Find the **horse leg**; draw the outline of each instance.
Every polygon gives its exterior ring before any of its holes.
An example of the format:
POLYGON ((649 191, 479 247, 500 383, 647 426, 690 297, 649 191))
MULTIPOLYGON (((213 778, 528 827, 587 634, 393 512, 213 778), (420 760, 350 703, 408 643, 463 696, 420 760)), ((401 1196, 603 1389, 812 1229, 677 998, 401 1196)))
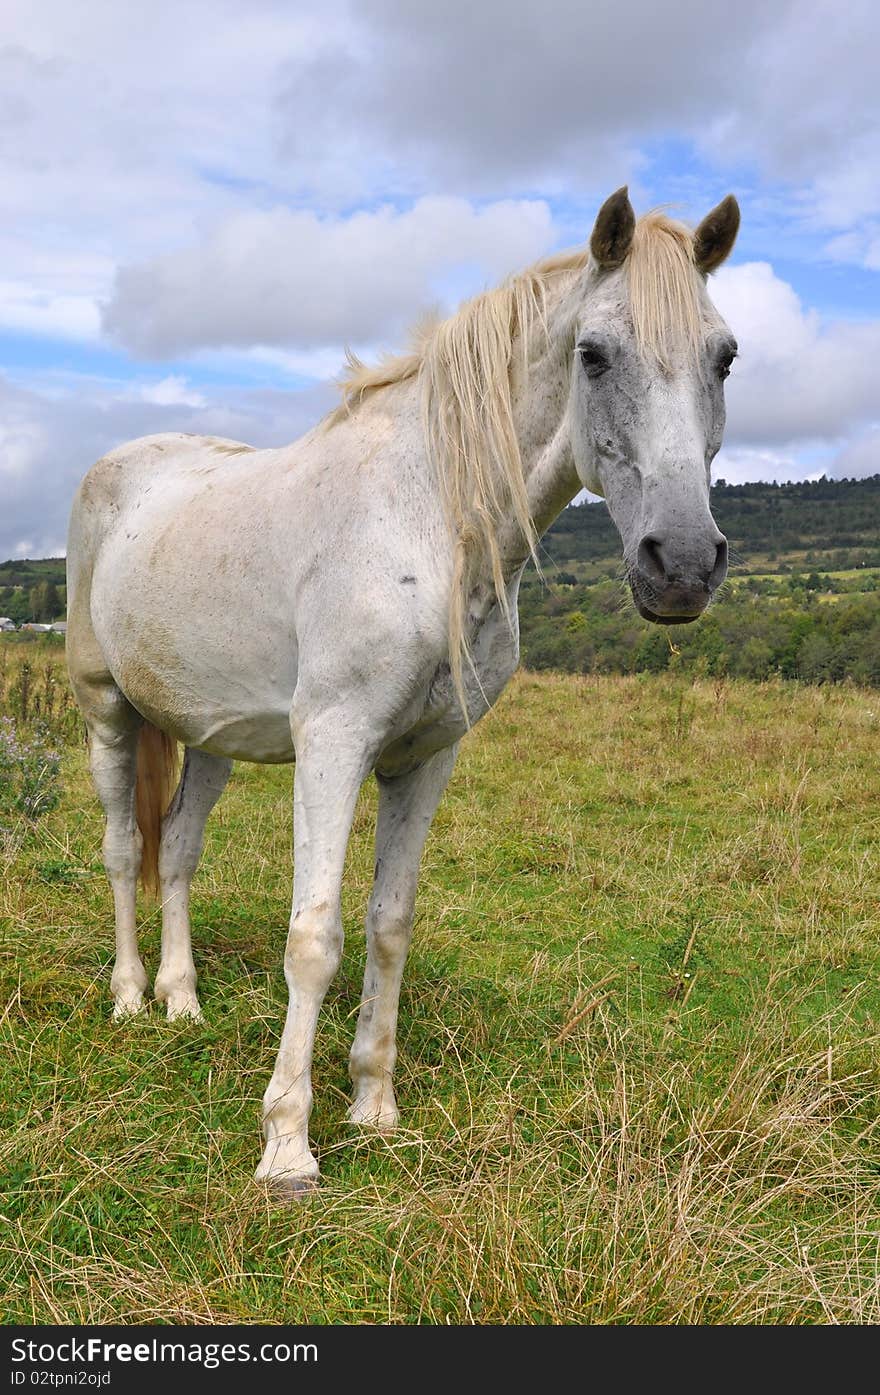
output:
POLYGON ((110 672, 92 626, 89 602, 91 567, 87 557, 77 559, 75 547, 69 555, 70 594, 66 654, 71 685, 88 730, 90 771, 105 814, 103 860, 114 898, 116 955, 111 981, 116 1020, 142 1010, 148 979, 138 951, 136 927, 136 892, 143 842, 136 820, 135 801, 138 743, 143 719, 123 695, 110 672))
POLYGON ((352 1122, 391 1130, 399 1122, 392 1080, 397 1053, 396 1040, 399 995, 412 929, 419 865, 428 831, 455 762, 456 747, 439 752, 416 770, 392 779, 377 777, 379 785, 375 877, 367 917, 367 958, 362 1001, 349 1066, 355 1096, 348 1115, 352 1122))
POLYGON ((90 767, 94 783, 105 813, 103 860, 114 896, 116 957, 110 986, 114 1001, 114 1018, 119 1019, 142 1010, 148 979, 138 951, 136 927, 136 887, 140 866, 142 841, 135 817, 135 785, 140 719, 116 689, 108 698, 109 713, 102 721, 90 713, 86 714, 89 737, 90 767))
POLYGON ((159 853, 159 870, 162 910, 161 960, 154 987, 155 999, 166 1002, 168 1021, 183 1017, 199 1018, 201 1014, 196 992, 196 973, 192 955, 189 912, 190 886, 202 851, 205 825, 211 811, 225 788, 233 761, 187 747, 182 772, 175 796, 163 820, 159 853))
POLYGON ((355 735, 344 714, 335 714, 333 723, 293 724, 296 759, 294 786, 294 837, 295 855, 293 905, 285 957, 285 976, 289 991, 289 1003, 275 1069, 264 1098, 264 1128, 266 1147, 255 1177, 288 1198, 300 1197, 314 1186, 320 1168, 309 1147, 308 1124, 312 1104, 311 1065, 318 1014, 326 992, 339 964, 342 950, 341 889, 345 852, 359 789, 372 764, 373 753, 355 735))

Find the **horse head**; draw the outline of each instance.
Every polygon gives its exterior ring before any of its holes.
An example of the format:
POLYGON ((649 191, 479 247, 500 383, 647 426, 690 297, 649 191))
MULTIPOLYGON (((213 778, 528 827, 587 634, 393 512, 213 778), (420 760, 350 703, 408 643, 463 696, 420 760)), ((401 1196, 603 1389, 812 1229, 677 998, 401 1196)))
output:
POLYGON ((706 293, 706 275, 720 265, 732 249, 739 223, 738 203, 729 195, 693 231, 656 211, 636 221, 625 187, 610 197, 600 210, 590 241, 591 258, 577 315, 570 406, 574 459, 580 480, 590 491, 604 496, 623 543, 627 575, 636 607, 645 618, 660 624, 687 623, 699 617, 726 576, 728 549, 709 508, 710 466, 720 446, 725 421, 724 384, 737 350, 735 339, 706 293))

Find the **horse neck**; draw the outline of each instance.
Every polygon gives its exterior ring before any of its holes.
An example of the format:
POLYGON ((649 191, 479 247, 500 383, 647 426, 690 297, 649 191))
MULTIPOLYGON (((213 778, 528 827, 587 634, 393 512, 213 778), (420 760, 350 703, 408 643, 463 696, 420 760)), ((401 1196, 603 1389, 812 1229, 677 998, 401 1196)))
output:
MULTIPOLYGON (((568 416, 571 365, 565 334, 555 335, 552 322, 544 351, 530 363, 528 374, 514 387, 513 418, 521 456, 530 511, 538 536, 542 535, 582 487, 575 468, 568 416)), ((512 576, 528 557, 528 547, 517 524, 512 518, 500 538, 505 573, 512 576)))

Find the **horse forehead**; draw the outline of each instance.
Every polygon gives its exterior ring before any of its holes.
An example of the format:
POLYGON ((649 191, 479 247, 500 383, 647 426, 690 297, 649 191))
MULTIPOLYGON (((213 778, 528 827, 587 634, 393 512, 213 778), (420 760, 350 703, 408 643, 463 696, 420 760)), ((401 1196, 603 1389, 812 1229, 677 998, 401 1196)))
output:
POLYGON ((632 315, 625 277, 622 269, 604 273, 590 285, 579 311, 578 326, 580 331, 603 326, 633 333, 632 315))
MULTIPOLYGON (((578 336, 594 331, 606 330, 633 338, 634 327, 625 270, 621 268, 610 272, 603 272, 590 283, 577 317, 578 336)), ((704 283, 697 289, 705 337, 729 332, 728 325, 712 300, 704 283)))

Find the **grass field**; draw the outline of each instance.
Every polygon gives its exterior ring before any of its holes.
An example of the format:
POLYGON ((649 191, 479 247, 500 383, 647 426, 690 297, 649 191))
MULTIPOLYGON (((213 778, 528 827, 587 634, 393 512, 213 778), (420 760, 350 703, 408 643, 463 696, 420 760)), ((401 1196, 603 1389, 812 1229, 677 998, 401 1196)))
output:
MULTIPOLYGON (((325 1182, 309 1204, 278 1210, 250 1180, 260 1152, 259 1109, 281 1030, 285 1000, 282 960, 290 887, 290 771, 240 766, 212 820, 194 898, 194 932, 204 1023, 167 1025, 157 1008, 122 1027, 110 1023, 111 905, 99 858, 101 824, 80 743, 65 748, 62 803, 38 822, 7 818, 0 873, 3 1099, 0 1302, 6 1322, 869 1323, 880 1321, 880 858, 880 699, 875 691, 654 678, 569 678, 523 674, 466 744, 425 855, 416 931, 402 1001, 398 1095, 405 1127, 394 1138, 360 1137, 344 1123, 347 1054, 359 999, 375 793, 366 786, 355 822, 345 888, 346 957, 322 1013, 315 1065, 314 1135, 325 1182)), ((147 906, 142 939, 148 970, 157 967, 157 911, 147 906)), ((17 689, 9 669, 5 697, 14 708, 17 689)))

